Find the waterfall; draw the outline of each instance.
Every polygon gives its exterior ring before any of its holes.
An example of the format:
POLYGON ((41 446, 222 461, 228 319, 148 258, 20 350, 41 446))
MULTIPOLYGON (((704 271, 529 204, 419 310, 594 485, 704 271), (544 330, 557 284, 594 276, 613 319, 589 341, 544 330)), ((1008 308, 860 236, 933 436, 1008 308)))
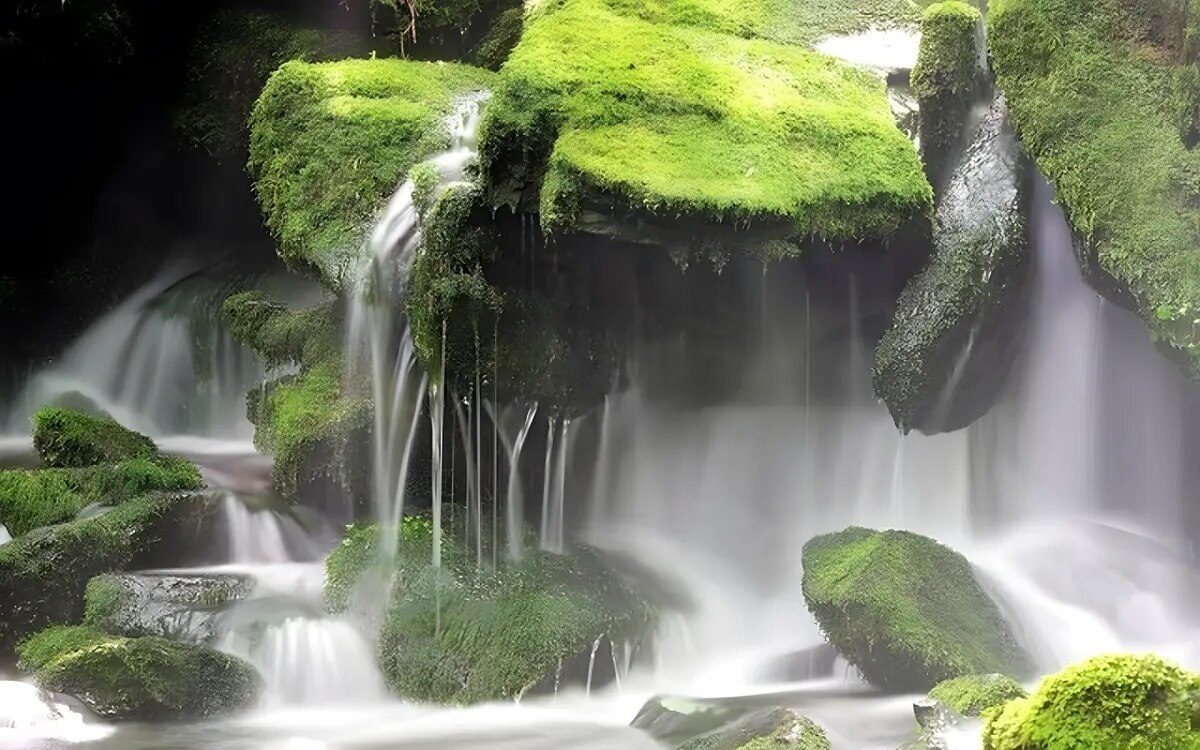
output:
POLYGON ((321 556, 321 548, 292 517, 267 509, 252 510, 244 501, 232 492, 227 492, 223 494, 221 509, 224 518, 228 547, 228 562, 234 564, 266 564, 291 562, 297 559, 314 560, 321 556))

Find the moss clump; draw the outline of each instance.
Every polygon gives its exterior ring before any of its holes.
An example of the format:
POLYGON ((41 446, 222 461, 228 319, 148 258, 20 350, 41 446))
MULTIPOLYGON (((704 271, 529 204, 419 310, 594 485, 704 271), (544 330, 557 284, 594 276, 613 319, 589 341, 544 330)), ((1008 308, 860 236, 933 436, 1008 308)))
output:
POLYGON ((811 720, 789 709, 776 708, 763 710, 752 714, 719 731, 685 742, 678 750, 830 750, 831 745, 824 731, 811 720))
POLYGON ((270 74, 281 64, 289 60, 318 61, 366 55, 366 45, 351 34, 298 27, 271 13, 237 10, 223 10, 202 30, 189 56, 188 77, 182 104, 174 115, 174 125, 187 142, 219 158, 243 158, 247 143, 248 120, 254 103, 270 74))
POLYGON ((1112 279, 1132 293, 1136 306, 1158 336, 1191 354, 1194 364, 1200 346, 1200 203, 1188 175, 1197 174, 1197 152, 1188 150, 1179 123, 1187 102, 1175 84, 1183 68, 1179 37, 1183 24, 1174 24, 1174 31, 1158 29, 1153 21, 1158 3, 1126 3, 1115 0, 1004 0, 989 7, 988 38, 998 82, 1010 100, 1011 116, 1027 149, 1053 183, 1072 227, 1086 241, 1085 270, 1101 287, 1112 279))
POLYGON ((424 157, 450 145, 445 121, 459 96, 490 86, 493 73, 463 65, 392 60, 349 60, 332 63, 285 62, 269 79, 251 114, 249 167, 268 226, 278 241, 280 255, 293 266, 314 269, 325 283, 337 288, 357 257, 358 251, 376 214, 408 170, 424 157))
POLYGON ((46 407, 34 414, 33 442, 37 451, 47 465, 53 467, 76 467, 118 462, 135 458, 150 458, 156 456, 157 448, 149 438, 124 427, 110 417, 101 417, 66 408, 46 407))
POLYGON ((202 646, 178 643, 155 637, 131 638, 108 636, 86 627, 53 627, 26 641, 19 649, 23 666, 34 671, 40 685, 46 689, 74 695, 102 717, 115 720, 176 720, 210 718, 252 706, 259 689, 259 678, 253 667, 241 660, 202 646))
POLYGON ((1161 750, 1194 750, 1200 747, 1200 732, 1195 719, 1199 712, 1200 677, 1154 655, 1115 655, 1092 658, 1045 679, 1031 697, 1017 699, 987 713, 984 741, 984 750, 1065 750, 1077 748, 1141 748, 1161 750))
POLYGON ((20 536, 35 528, 70 521, 87 506, 96 503, 108 506, 115 506, 149 492, 199 489, 202 485, 200 473, 194 465, 180 457, 156 456, 151 458, 134 458, 117 464, 82 467, 0 471, 0 520, 13 536, 20 536))
MULTIPOLYGON (((546 232, 566 231, 577 227, 585 202, 620 211, 722 221, 779 223, 781 232, 841 237, 882 237, 931 207, 931 192, 911 143, 895 126, 881 81, 873 75, 803 48, 711 30, 716 22, 699 25, 677 22, 684 3, 657 2, 648 14, 628 4, 589 0, 566 0, 560 3, 541 2, 527 14, 525 33, 501 72, 501 83, 483 119, 480 156, 490 184, 502 201, 539 189, 540 220, 546 232)), ((745 13, 752 18, 764 11, 760 8, 745 13)))
POLYGON ((967 674, 994 672, 1024 674, 1028 658, 1016 644, 1001 614, 975 578, 966 558, 933 540, 905 531, 877 531, 853 526, 841 532, 814 537, 803 548, 803 592, 806 601, 830 643, 874 685, 893 690, 928 690, 943 680, 967 674))
POLYGON ((85 605, 83 623, 88 626, 109 632, 116 632, 116 629, 111 626, 117 616, 131 598, 132 594, 125 584, 125 580, 108 574, 94 577, 88 583, 85 590, 85 605))
POLYGON ((1002 705, 1010 700, 1027 697, 1027 693, 1021 685, 1011 678, 1005 675, 993 673, 963 676, 944 681, 936 685, 929 693, 929 697, 941 702, 963 716, 980 716, 985 710, 1002 705))
POLYGON ((928 164, 932 164, 936 173, 944 155, 962 139, 965 121, 979 73, 979 52, 977 48, 977 29, 981 16, 976 8, 958 0, 949 0, 928 6, 922 17, 919 53, 910 78, 913 93, 917 96, 920 108, 920 134, 923 154, 928 164))
POLYGON ((493 70, 499 70, 519 41, 524 27, 524 7, 514 7, 504 11, 498 16, 485 36, 471 52, 470 57, 476 65, 493 70))

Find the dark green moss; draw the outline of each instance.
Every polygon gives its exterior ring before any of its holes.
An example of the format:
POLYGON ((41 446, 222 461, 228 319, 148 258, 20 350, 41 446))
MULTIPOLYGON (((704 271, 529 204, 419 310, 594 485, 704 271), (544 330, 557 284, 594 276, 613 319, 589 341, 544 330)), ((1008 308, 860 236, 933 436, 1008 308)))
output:
POLYGON ((1200 351, 1200 207, 1181 177, 1194 171, 1199 154, 1186 148, 1180 124, 1187 98, 1179 96, 1174 82, 1185 54, 1181 23, 1160 23, 1161 2, 1127 3, 1116 0, 1002 0, 989 7, 989 45, 998 83, 1008 95, 1012 118, 1026 148, 1050 180, 1074 230, 1083 239, 1085 271, 1094 284, 1107 290, 1112 280, 1133 297, 1133 303, 1158 337, 1192 355, 1193 366, 1200 351))
POLYGON ((155 637, 132 638, 105 635, 86 627, 54 627, 35 636, 21 645, 20 651, 24 668, 35 670, 38 683, 46 689, 76 696, 100 716, 112 720, 176 720, 212 718, 252 706, 259 690, 259 678, 253 667, 241 660, 206 647, 173 642, 155 637))
POLYGON ((156 456, 151 458, 134 458, 118 464, 82 467, 0 471, 0 520, 13 536, 19 536, 35 528, 73 520, 79 512, 92 503, 114 506, 153 491, 168 491, 198 489, 202 486, 201 474, 194 465, 180 457, 156 456))
POLYGON ((967 674, 994 672, 1023 675, 1028 668, 1027 657, 1017 645, 999 610, 977 582, 966 558, 933 540, 905 531, 877 531, 853 526, 841 532, 814 537, 803 548, 803 591, 805 600, 831 644, 874 685, 893 690, 928 690, 943 680, 967 674))
POLYGON ((987 713, 984 741, 984 750, 1064 750, 1068 748, 1141 748, 1161 750, 1195 750, 1200 747, 1200 730, 1196 718, 1200 713, 1200 677, 1154 655, 1113 655, 1096 657, 1044 679, 1032 696, 1015 699, 987 713))
POLYGON ((963 716, 980 716, 985 710, 1000 706, 1013 699, 1026 697, 1027 693, 1021 685, 1011 678, 1005 675, 993 673, 962 676, 941 682, 929 692, 929 697, 941 702, 963 716))
POLYGON ((493 70, 499 70, 519 41, 524 27, 524 7, 514 7, 503 11, 496 19, 488 32, 471 53, 471 59, 476 65, 493 70))
POLYGON ((928 6, 922 17, 919 53, 910 78, 912 90, 920 105, 920 136, 923 156, 937 176, 945 156, 963 139, 966 119, 979 74, 978 26, 981 16, 976 8, 958 0, 949 0, 928 6))
POLYGON ((156 455, 158 449, 149 438, 124 427, 111 418, 90 415, 76 410, 47 406, 35 414, 33 436, 35 448, 46 464, 52 467, 75 467, 106 463, 114 463, 134 458, 150 458, 156 455))
POLYGON ((356 261, 362 243, 380 208, 410 168, 424 157, 450 145, 445 120, 458 96, 490 86, 492 72, 461 65, 393 60, 350 60, 334 63, 287 62, 271 76, 252 112, 249 167, 268 226, 278 241, 280 255, 292 265, 315 270, 324 282, 337 288, 356 261))

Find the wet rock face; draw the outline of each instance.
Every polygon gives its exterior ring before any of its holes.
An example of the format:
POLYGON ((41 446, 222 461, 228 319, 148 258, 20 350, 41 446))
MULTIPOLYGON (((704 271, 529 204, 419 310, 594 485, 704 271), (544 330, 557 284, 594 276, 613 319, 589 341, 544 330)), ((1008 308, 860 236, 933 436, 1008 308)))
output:
POLYGON ((875 392, 884 400, 898 426, 931 434, 963 428, 988 410, 1000 394, 1019 349, 1025 317, 1023 301, 1028 273, 1027 204, 1028 163, 1007 121, 1007 107, 1002 95, 998 95, 949 179, 935 216, 932 255, 926 267, 909 282, 898 301, 893 323, 876 348, 873 375, 875 392))
POLYGON ((677 696, 660 696, 650 700, 640 710, 630 725, 645 732, 669 747, 676 747, 680 750, 766 750, 829 750, 830 744, 823 730, 814 722, 790 709, 779 707, 755 708, 736 699, 728 700, 694 699, 677 696))
POLYGON ((231 603, 245 598, 255 586, 250 577, 236 575, 186 576, 148 574, 107 574, 93 579, 89 582, 86 595, 85 623, 109 633, 133 637, 144 636, 157 636, 185 642, 212 644, 218 637, 227 607, 231 603))
POLYGON ((919 738, 904 745, 900 750, 951 750, 952 746, 947 736, 964 724, 964 717, 945 704, 933 698, 925 698, 913 703, 913 712, 920 730, 919 738))

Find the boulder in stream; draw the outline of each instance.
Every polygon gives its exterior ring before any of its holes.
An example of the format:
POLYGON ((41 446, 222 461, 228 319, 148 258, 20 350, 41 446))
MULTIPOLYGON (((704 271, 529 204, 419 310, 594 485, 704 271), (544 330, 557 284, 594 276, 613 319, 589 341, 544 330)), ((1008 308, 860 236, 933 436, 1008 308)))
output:
POLYGON ((230 603, 246 598, 255 586, 252 577, 231 574, 195 575, 180 575, 149 573, 118 573, 96 576, 86 587, 84 623, 105 632, 129 637, 156 636, 184 642, 212 644, 219 636, 224 612, 230 603))
POLYGON ((831 745, 823 729, 811 720, 791 709, 783 708, 770 708, 757 711, 715 732, 684 742, 677 750, 830 750, 831 745))
POLYGON ((151 458, 157 454, 157 448, 150 438, 126 428, 112 418, 91 415, 81 411, 56 407, 45 407, 35 414, 33 439, 36 450, 49 467, 74 467, 117 462, 135 458, 151 458))
POLYGON ((987 709, 1002 705, 1012 699, 1025 697, 1027 693, 1021 685, 1010 677, 1002 674, 988 674, 966 675, 941 682, 929 692, 929 698, 944 704, 963 716, 979 716, 987 709))
POLYGON ((927 691, 940 681, 961 675, 994 672, 1023 675, 1028 669, 1028 659, 993 600, 982 589, 965 557, 931 539, 903 530, 878 531, 854 526, 843 531, 814 537, 803 548, 803 595, 828 640, 872 685, 896 691, 927 691))

